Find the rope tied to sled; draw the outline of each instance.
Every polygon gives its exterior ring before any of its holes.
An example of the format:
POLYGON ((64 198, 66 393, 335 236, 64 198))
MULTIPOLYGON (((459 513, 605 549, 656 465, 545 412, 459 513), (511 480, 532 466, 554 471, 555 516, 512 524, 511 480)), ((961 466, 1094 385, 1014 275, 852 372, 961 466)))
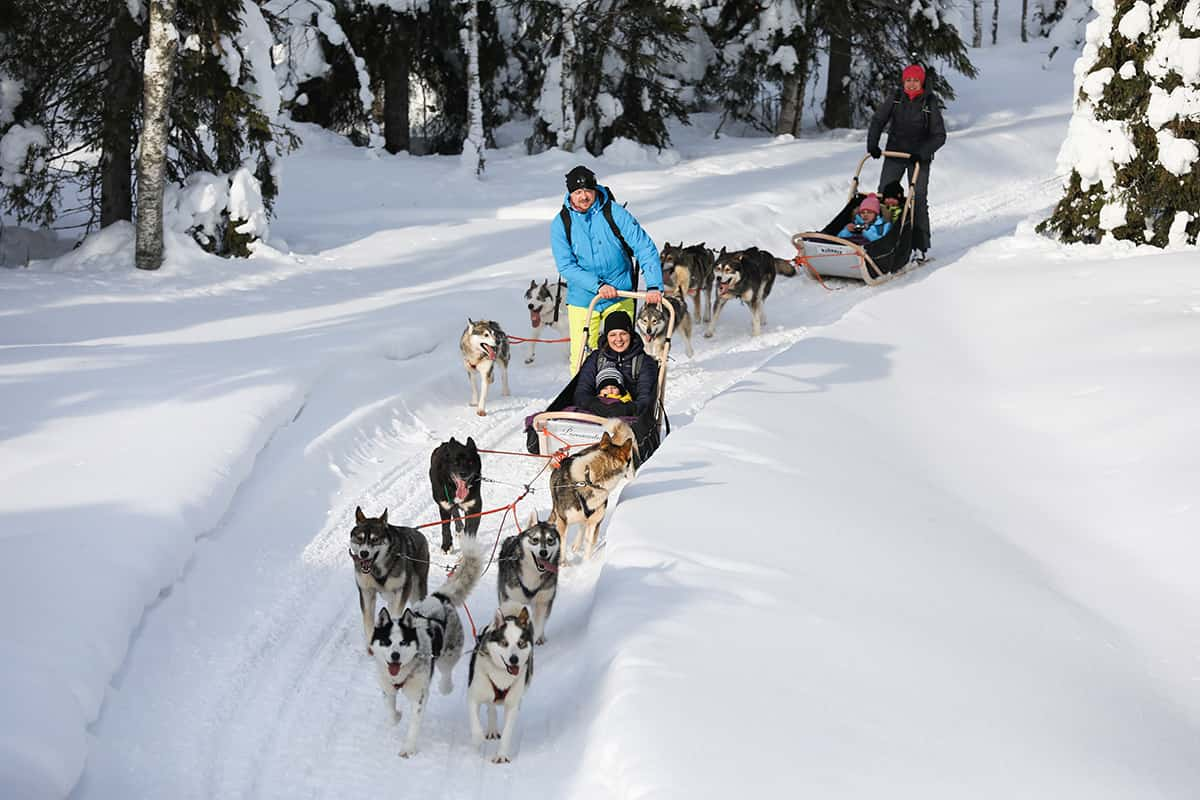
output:
POLYGON ((570 337, 567 337, 552 339, 530 338, 508 335, 508 340, 512 343, 563 343, 570 342, 570 337))

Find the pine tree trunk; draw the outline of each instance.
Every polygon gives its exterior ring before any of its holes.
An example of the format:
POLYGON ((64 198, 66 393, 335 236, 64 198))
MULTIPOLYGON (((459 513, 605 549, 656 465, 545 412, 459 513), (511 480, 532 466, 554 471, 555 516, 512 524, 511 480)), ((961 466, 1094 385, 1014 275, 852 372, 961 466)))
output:
POLYGON ((409 150, 411 142, 409 113, 411 46, 411 18, 394 12, 389 34, 389 49, 384 77, 384 100, 383 109, 385 149, 392 154, 409 150))
POLYGON ((102 120, 100 165, 101 173, 101 200, 100 223, 101 229, 121 220, 132 221, 132 172, 133 118, 140 87, 132 53, 133 45, 141 31, 140 24, 130 16, 126 0, 111 0, 110 5, 114 20, 109 36, 107 51, 108 68, 106 94, 102 120))
POLYGON ((1020 33, 1022 42, 1027 44, 1028 40, 1027 26, 1028 10, 1028 0, 1022 0, 1022 7, 1020 33))
POLYGON ((138 183, 135 264, 138 269, 154 270, 160 268, 163 257, 163 208, 169 104, 175 61, 178 35, 173 25, 176 9, 176 0, 149 0, 150 22, 143 71, 143 121, 138 162, 138 183))
POLYGON ((574 8, 571 4, 563 3, 562 15, 561 73, 560 77, 562 112, 562 125, 558 135, 558 147, 567 152, 572 152, 574 148, 576 129, 575 106, 575 75, 574 68, 576 43, 574 8))
POLYGON ((991 30, 991 42, 993 46, 997 44, 998 25, 999 5, 999 0, 993 0, 993 8, 991 30))
MULTIPOLYGON (((829 42, 829 64, 823 122, 826 128, 850 128, 850 94, 848 84, 850 78, 851 58, 851 43, 849 37, 842 33, 831 32, 829 42)), ((844 19, 835 26, 843 30, 844 19)))
POLYGON ((467 0, 466 25, 461 32, 462 43, 467 56, 467 111, 468 133, 463 145, 463 153, 464 165, 472 169, 477 176, 484 172, 484 133, 479 61, 479 36, 477 0, 467 0))
POLYGON ((973 16, 973 30, 972 47, 977 48, 982 47, 983 41, 982 23, 983 13, 982 6, 983 0, 972 0, 973 16))

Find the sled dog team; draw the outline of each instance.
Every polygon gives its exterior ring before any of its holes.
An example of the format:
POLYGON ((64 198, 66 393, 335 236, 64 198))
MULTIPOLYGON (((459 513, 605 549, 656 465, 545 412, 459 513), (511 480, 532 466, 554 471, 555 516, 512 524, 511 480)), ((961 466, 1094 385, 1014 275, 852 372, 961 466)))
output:
MULTIPOLYGON (((481 459, 473 437, 462 443, 453 438, 433 450, 430 468, 431 491, 442 520, 442 551, 452 549, 451 521, 460 535, 461 558, 445 582, 429 594, 429 542, 418 529, 390 524, 386 508, 379 517, 369 517, 358 507, 349 540, 368 654, 372 655, 391 719, 398 724, 397 696, 403 694, 411 709, 400 755, 406 757, 417 751, 417 742, 435 671, 440 673, 439 689, 443 695, 452 691, 452 671, 466 650, 465 633, 458 611, 487 569, 476 537, 481 507, 481 459), (376 599, 382 593, 385 603, 376 612, 376 599)), ((550 474, 554 507, 548 522, 532 516, 524 530, 503 540, 497 558, 497 609, 470 649, 466 692, 472 741, 478 746, 486 739, 500 739, 494 763, 510 762, 520 704, 533 677, 533 648, 546 642, 546 626, 556 597, 559 568, 565 563, 568 525, 582 525, 574 550, 585 546, 589 559, 611 494, 622 480, 632 477, 635 442, 632 429, 622 420, 608 421, 599 442, 566 458, 550 474), (504 710, 503 729, 497 723, 498 707, 504 710), (487 712, 487 730, 481 724, 480 709, 487 712)))
MULTIPOLYGON (((777 274, 792 276, 797 272, 793 263, 754 247, 738 251, 711 251, 704 243, 688 246, 666 243, 660 255, 665 286, 663 302, 673 305, 676 331, 683 334, 688 356, 693 357, 692 333, 694 321, 706 324, 704 337, 712 338, 723 307, 732 299, 739 300, 751 310, 752 335, 759 335, 766 321, 764 304, 772 289, 777 274), (687 298, 691 298, 692 312, 688 310, 687 298)), ((503 396, 509 396, 508 368, 511 358, 509 336, 494 320, 470 320, 458 343, 471 388, 470 404, 479 416, 486 416, 486 400, 497 369, 501 375, 503 396)), ((564 283, 532 280, 524 294, 532 331, 525 364, 535 364, 537 343, 548 329, 565 336, 568 329, 564 283)), ((665 349, 668 315, 662 304, 645 303, 637 314, 635 325, 645 344, 646 352, 657 360, 665 349)))

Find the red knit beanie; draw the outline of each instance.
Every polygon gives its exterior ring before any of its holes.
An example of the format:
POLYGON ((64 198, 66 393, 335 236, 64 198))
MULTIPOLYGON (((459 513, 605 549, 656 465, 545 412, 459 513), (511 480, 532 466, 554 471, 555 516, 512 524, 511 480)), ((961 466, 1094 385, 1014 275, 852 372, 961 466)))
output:
POLYGON ((902 73, 902 80, 906 80, 910 78, 917 78, 923 85, 924 83, 926 75, 924 68, 916 64, 906 66, 902 73))

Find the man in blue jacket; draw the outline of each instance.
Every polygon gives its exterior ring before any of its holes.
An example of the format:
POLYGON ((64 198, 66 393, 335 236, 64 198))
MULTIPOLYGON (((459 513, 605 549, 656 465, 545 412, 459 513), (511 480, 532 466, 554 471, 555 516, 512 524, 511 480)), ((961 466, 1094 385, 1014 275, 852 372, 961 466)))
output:
POLYGON ((575 374, 584 345, 583 330, 587 323, 587 308, 594 295, 599 294, 602 299, 596 305, 598 314, 590 328, 589 347, 597 349, 602 319, 622 309, 632 318, 635 313, 635 305, 632 299, 617 299, 617 290, 633 291, 635 275, 633 261, 634 256, 645 277, 647 288, 647 303, 661 303, 662 273, 657 246, 625 208, 614 202, 607 187, 598 186, 593 172, 581 164, 566 174, 567 193, 562 209, 551 223, 551 247, 560 274, 567 283, 568 316, 571 340, 570 373, 575 374))

